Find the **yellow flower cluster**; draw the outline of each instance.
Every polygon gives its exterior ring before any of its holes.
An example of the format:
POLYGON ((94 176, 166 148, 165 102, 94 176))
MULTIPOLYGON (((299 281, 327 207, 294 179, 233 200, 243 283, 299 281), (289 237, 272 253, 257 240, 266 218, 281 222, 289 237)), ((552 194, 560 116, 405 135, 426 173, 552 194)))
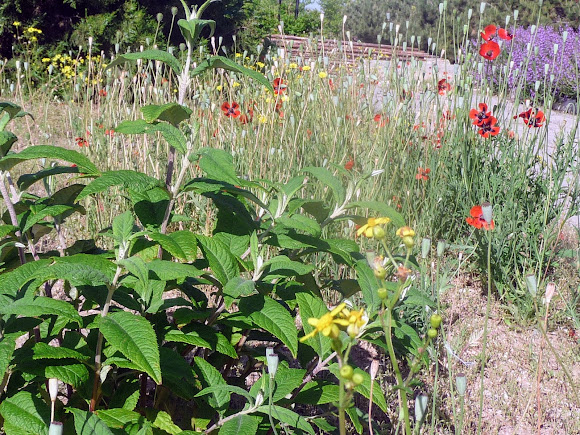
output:
POLYGON ((300 339, 300 342, 304 342, 320 333, 325 336, 333 339, 337 339, 341 330, 345 330, 351 338, 357 337, 368 322, 368 318, 363 309, 357 310, 351 310, 346 307, 346 303, 341 303, 331 311, 323 315, 319 318, 309 318, 308 323, 315 328, 311 332, 300 339))
POLYGON ((42 34, 42 31, 40 29, 33 27, 28 27, 25 31, 31 34, 35 34, 34 33, 38 34, 42 34))
MULTIPOLYGON (((101 56, 95 56, 84 58, 83 57, 73 58, 67 54, 62 55, 57 53, 55 56, 51 58, 47 57, 43 58, 41 62, 49 64, 46 69, 49 69, 51 64, 53 68, 58 70, 68 79, 76 76, 79 68, 87 63, 92 62, 99 65, 102 61, 101 56)), ((104 64, 100 66, 104 66, 104 64)))

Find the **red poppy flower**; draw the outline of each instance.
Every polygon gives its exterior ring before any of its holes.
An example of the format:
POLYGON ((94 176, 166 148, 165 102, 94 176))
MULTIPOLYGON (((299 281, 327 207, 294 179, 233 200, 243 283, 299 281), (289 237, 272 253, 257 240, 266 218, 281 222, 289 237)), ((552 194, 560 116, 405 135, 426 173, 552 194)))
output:
POLYGON ((482 228, 486 230, 493 229, 495 225, 493 219, 490 225, 483 217, 483 212, 482 207, 478 205, 471 208, 470 213, 470 217, 466 218, 466 222, 470 225, 478 229, 482 228))
POLYGON ((280 95, 284 93, 287 89, 287 87, 285 83, 282 78, 276 78, 273 82, 274 94, 276 95, 280 95))
POLYGON ((419 167, 418 170, 418 172, 415 177, 418 180, 427 180, 429 179, 429 175, 428 174, 432 171, 428 168, 423 168, 419 167))
POLYGON ((221 109, 227 117, 231 117, 235 118, 239 117, 241 113, 239 109, 239 104, 236 102, 224 102, 221 107, 221 109))
POLYGON ((538 111, 528 119, 524 119, 524 121, 528 126, 529 128, 534 127, 541 127, 545 121, 545 116, 543 112, 542 111, 538 111))
POLYGON ((106 137, 107 136, 108 136, 112 138, 114 135, 114 130, 112 129, 106 129, 104 133, 106 137))
POLYGON ((480 47, 480 49, 479 54, 483 57, 488 60, 493 60, 498 57, 501 51, 499 45, 494 41, 489 41, 485 43, 480 47))
POLYGON ((241 114, 239 118, 240 123, 244 125, 251 121, 248 116, 249 115, 243 114, 241 114))
POLYGON ((352 158, 346 162, 344 166, 345 169, 349 171, 354 167, 354 161, 352 158))
POLYGON ((444 95, 449 91, 451 90, 451 86, 447 81, 446 79, 442 79, 438 81, 438 93, 443 96, 444 95))
POLYGON ((506 40, 508 41, 513 39, 514 35, 510 33, 505 29, 500 28, 499 30, 498 28, 498 35, 501 39, 506 40))
POLYGON ((487 104, 483 103, 479 103, 479 111, 476 109, 471 109, 470 114, 469 112, 469 117, 474 120, 473 124, 479 126, 487 119, 491 117, 491 113, 492 112, 488 111, 488 107, 487 104))
POLYGON ((481 37, 486 41, 491 41, 496 35, 496 31, 497 29, 495 25, 491 24, 485 27, 483 32, 481 32, 481 37))
POLYGON ((76 137, 75 140, 77 144, 80 147, 84 147, 82 146, 88 147, 89 145, 88 141, 86 140, 82 137, 76 137))
POLYGON ((107 95, 107 91, 104 89, 100 89, 99 92, 99 96, 104 97, 108 96, 107 95))
POLYGON ((497 119, 492 116, 488 118, 478 126, 479 128, 478 132, 482 137, 487 138, 490 136, 496 136, 500 131, 500 127, 496 125, 497 119))
POLYGON ((380 127, 384 127, 389 121, 389 118, 387 117, 383 117, 383 115, 381 114, 376 114, 373 119, 377 123, 377 127, 382 128, 380 127))
POLYGON ((533 108, 531 108, 526 111, 522 112, 519 114, 513 117, 513 119, 522 118, 525 120, 523 121, 527 123, 526 120, 529 120, 531 115, 532 115, 533 108))

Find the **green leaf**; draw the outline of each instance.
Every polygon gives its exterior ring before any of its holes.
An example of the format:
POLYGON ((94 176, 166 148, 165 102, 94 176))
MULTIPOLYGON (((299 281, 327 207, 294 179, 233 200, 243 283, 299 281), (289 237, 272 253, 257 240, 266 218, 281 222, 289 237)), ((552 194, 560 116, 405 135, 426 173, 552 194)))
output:
POLYGON ((237 300, 241 296, 249 296, 255 292, 255 281, 245 279, 239 276, 236 276, 228 281, 223 289, 223 293, 226 305, 229 308, 235 300, 237 300))
POLYGON ((176 231, 169 234, 169 236, 179 247, 185 256, 185 260, 189 262, 196 261, 198 252, 197 247, 197 240, 196 236, 193 232, 185 230, 180 231, 176 231))
POLYGON ((295 403, 300 403, 310 405, 321 405, 336 402, 339 395, 339 385, 337 385, 328 381, 320 380, 310 381, 295 397, 295 403))
POLYGON ((214 148, 203 148, 197 153, 200 156, 199 163, 200 168, 206 173, 209 178, 220 181, 223 181, 234 186, 242 184, 236 174, 233 163, 233 158, 231 154, 223 150, 214 148))
POLYGON ((147 123, 153 123, 158 120, 169 122, 171 124, 176 127, 181 122, 188 119, 192 115, 192 110, 180 104, 172 102, 173 103, 167 103, 163 105, 149 105, 141 107, 141 110, 147 123))
POLYGON ((77 435, 113 435, 113 433, 105 423, 95 414, 91 412, 69 407, 70 408, 66 408, 67 412, 73 413, 75 430, 77 435))
POLYGON ((227 385, 216 385, 205 388, 194 396, 197 397, 201 397, 210 394, 219 393, 223 392, 232 393, 245 397, 248 401, 251 407, 252 405, 253 407, 254 399, 247 391, 242 388, 235 386, 225 384, 227 385))
POLYGON ((339 262, 343 262, 351 266, 354 264, 355 258, 359 258, 361 257, 359 245, 355 242, 351 240, 341 239, 324 239, 324 241, 331 247, 327 250, 334 256, 335 261, 339 262))
MULTIPOLYGON (((271 415, 276 419, 282 423, 291 427, 297 428, 301 430, 310 434, 315 434, 315 432, 311 425, 306 421, 306 419, 295 412, 277 405, 273 405, 271 408, 271 415)), ((270 405, 262 405, 255 411, 269 415, 270 411, 270 405)))
POLYGON ((391 222, 397 229, 401 227, 406 225, 405 221, 401 214, 397 212, 394 208, 382 202, 376 201, 356 201, 354 202, 350 202, 346 207, 346 209, 359 208, 366 208, 375 211, 380 214, 380 217, 387 217, 391 219, 391 222))
POLYGON ((195 330, 185 333, 179 330, 170 330, 165 336, 165 340, 169 342, 180 342, 216 351, 232 358, 237 358, 238 356, 234 348, 224 335, 214 330, 211 327, 203 325, 196 325, 195 330))
POLYGON ((0 157, 4 157, 10 150, 12 146, 18 139, 16 135, 11 132, 5 131, 0 131, 0 157))
POLYGON ((25 284, 31 280, 31 275, 51 264, 51 260, 45 259, 39 259, 41 260, 26 263, 10 272, 4 272, 0 274, 0 288, 2 293, 8 295, 15 296, 19 290, 23 288, 25 284))
POLYGON ((111 63, 107 67, 107 69, 117 66, 129 61, 135 61, 138 59, 155 60, 160 61, 168 65, 174 72, 178 76, 181 72, 181 63, 171 54, 169 52, 155 49, 151 49, 149 50, 145 50, 141 52, 131 53, 127 53, 120 55, 111 63))
POLYGON ((283 216, 277 219, 276 222, 277 224, 281 224, 288 228, 291 228, 297 230, 302 231, 315 237, 319 237, 321 233, 321 227, 317 221, 306 216, 298 214, 295 214, 291 216, 283 216))
MULTIPOLYGON (((211 364, 200 357, 194 357, 195 364, 194 369, 201 380, 204 387, 222 385, 226 385, 226 382, 218 370, 211 364)), ((210 406, 211 406, 217 410, 225 410, 226 405, 228 405, 230 400, 230 393, 227 391, 215 391, 212 395, 209 401, 210 406)))
POLYGON ((210 39, 214 33, 216 24, 214 20, 206 20, 195 18, 187 20, 182 19, 178 20, 178 24, 181 30, 183 37, 193 45, 195 46, 197 42, 204 27, 209 26, 210 28, 210 33, 205 39, 210 39))
POLYGON ((176 127, 168 123, 150 123, 142 119, 137 120, 128 120, 124 121, 115 128, 115 133, 128 134, 150 134, 160 132, 165 140, 180 153, 185 154, 187 150, 187 141, 183 133, 176 127))
POLYGON ((239 306, 240 312, 248 317, 257 325, 261 328, 267 331, 282 341, 288 348, 294 357, 296 357, 298 344, 297 331, 293 318, 286 308, 277 302, 268 297, 261 295, 254 295, 240 299, 239 306))
POLYGON ((177 263, 173 261, 155 259, 148 263, 149 271, 154 274, 156 279, 165 281, 176 280, 182 280, 191 277, 196 277, 201 275, 205 272, 193 266, 188 264, 177 263))
POLYGON ((174 424, 169 414, 163 411, 158 410, 154 410, 148 409, 146 412, 147 419, 152 422, 152 426, 156 428, 160 429, 170 434, 177 434, 183 431, 178 427, 178 426, 174 424))
POLYGON ((192 72, 192 76, 196 76, 209 69, 216 68, 220 68, 234 72, 240 73, 252 79, 257 81, 266 87, 271 92, 275 92, 272 85, 262 74, 238 64, 230 59, 220 56, 213 56, 201 62, 192 72))
POLYGON ((107 171, 102 173, 100 177, 97 178, 87 185, 79 195, 77 199, 80 200, 90 195, 104 191, 113 186, 119 186, 139 192, 145 191, 157 187, 161 187, 162 185, 160 181, 143 173, 129 170, 119 170, 117 171, 107 171))
POLYGON ((363 426, 360 420, 359 412, 361 412, 355 406, 351 406, 346 409, 346 412, 349 416, 354 427, 358 434, 362 434, 363 428, 363 426))
POLYGON ((75 350, 64 347, 59 347, 51 346, 43 342, 39 342, 34 345, 33 350, 33 360, 42 359, 75 359, 79 361, 85 361, 90 358, 86 355, 81 353, 75 350))
POLYGON ((137 365, 140 369, 146 373, 159 385, 162 381, 161 376, 160 359, 156 336, 152 326, 145 318, 128 312, 119 311, 102 318, 99 321, 99 328, 106 340, 132 362, 137 365))
POLYGON ((159 232, 153 231, 149 232, 144 232, 150 239, 160 244, 162 248, 174 257, 183 260, 187 260, 185 252, 184 252, 176 241, 168 235, 159 232))
POLYGON ((64 301, 41 296, 34 299, 35 300, 23 299, 17 300, 10 304, 0 308, 0 314, 6 314, 23 315, 29 317, 38 317, 46 315, 56 315, 78 324, 82 326, 82 319, 74 307, 69 303, 64 301))
POLYGON ((259 423, 261 420, 254 416, 246 415, 240 415, 228 421, 221 427, 219 431, 219 435, 255 435, 258 430, 259 423))
POLYGON ((23 334, 16 332, 9 334, 5 334, 0 340, 0 379, 4 379, 4 376, 11 362, 13 353, 14 353, 17 338, 23 334))
MULTIPOLYGON (((296 298, 300 310, 300 314, 305 335, 311 332, 315 328, 308 323, 308 318, 316 318, 318 319, 328 312, 328 308, 322 299, 309 293, 300 292, 296 294, 296 298)), ((318 355, 321 360, 325 358, 330 350, 331 346, 331 339, 321 334, 317 334, 313 337, 304 343, 311 346, 318 355)))
MULTIPOLYGON (((305 369, 288 368, 286 361, 279 364, 275 379, 272 398, 272 402, 275 403, 285 398, 301 385, 306 373, 305 369)), ((264 397, 269 397, 269 383, 267 382, 263 383, 261 379, 260 381, 255 382, 250 391, 250 393, 253 397, 257 397, 259 391, 263 388, 264 397)))
POLYGON ((20 162, 36 159, 53 159, 66 161, 77 165, 79 172, 87 174, 100 174, 95 165, 85 156, 76 151, 55 146, 45 145, 38 145, 26 148, 18 153, 11 153, 0 159, 0 170, 7 171, 20 162))
POLYGON ((200 247, 205 257, 208 261, 213 274, 220 283, 224 285, 233 278, 239 275, 239 269, 238 264, 235 258, 230 252, 228 246, 218 240, 206 236, 198 235, 197 238, 200 247))
POLYGON ((66 384, 70 384, 75 388, 79 388, 89 380, 89 372, 87 366, 83 364, 67 364, 65 365, 61 365, 49 366, 45 368, 45 376, 48 378, 56 378, 66 384))
POLYGON ((113 235, 114 240, 120 245, 124 243, 128 242, 133 232, 135 220, 131 211, 126 211, 113 219, 112 227, 113 235))
POLYGON ((40 222, 47 217, 58 217, 72 210, 82 211, 83 210, 80 206, 60 205, 54 205, 52 206, 48 206, 43 208, 36 213, 31 214, 26 220, 21 232, 25 233, 35 225, 40 222))
POLYGON ((379 283, 367 261, 363 259, 364 260, 359 260, 354 264, 354 268, 357 274, 357 280, 360 286, 364 301, 367 307, 369 315, 375 312, 379 309, 381 302, 377 291, 379 287, 379 283))
POLYGON ((41 400, 26 391, 21 391, 11 397, 3 398, 0 408, 0 413, 4 420, 4 429, 7 435, 16 434, 24 434, 43 435, 48 433, 48 427, 50 419, 50 411, 47 405, 41 400))
POLYGON ((282 255, 278 255, 267 261, 263 265, 264 274, 261 278, 264 280, 269 280, 278 278, 305 275, 311 272, 315 268, 313 264, 308 265, 300 262, 291 260, 286 256, 282 255))
POLYGON ((78 166, 73 167, 65 166, 56 166, 43 169, 35 173, 31 174, 25 174, 19 177, 17 182, 18 188, 22 191, 27 189, 36 182, 48 177, 63 174, 67 174, 71 173, 76 174, 80 173, 78 166))
POLYGON ((109 284, 113 279, 116 268, 114 264, 105 258, 96 255, 84 254, 77 254, 66 257, 56 257, 53 264, 49 266, 38 270, 29 277, 44 282, 50 280, 60 279, 68 281, 75 286, 84 285, 93 286, 99 284, 109 284))
POLYGON ((332 191, 333 197, 336 205, 342 205, 345 199, 345 191, 341 181, 336 177, 328 170, 324 168, 320 167, 307 167, 302 170, 308 173, 315 177, 326 186, 328 186, 332 191))
POLYGON ((115 409, 98 410, 97 415, 108 427, 113 428, 120 429, 124 428, 127 424, 138 424, 142 423, 146 419, 138 413, 134 411, 121 408, 113 408, 115 409))

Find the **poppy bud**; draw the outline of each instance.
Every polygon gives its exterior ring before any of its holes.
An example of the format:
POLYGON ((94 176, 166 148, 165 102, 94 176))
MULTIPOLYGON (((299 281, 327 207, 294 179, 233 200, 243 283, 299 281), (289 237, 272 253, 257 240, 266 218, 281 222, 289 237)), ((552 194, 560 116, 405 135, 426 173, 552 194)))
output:
POLYGON ((536 276, 532 274, 528 274, 525 278, 527 288, 532 297, 536 297, 537 291, 537 283, 536 276))
POLYGON ((481 206, 483 214, 483 217, 488 224, 489 225, 493 224, 492 223, 492 205, 488 202, 484 202, 481 206))
POLYGON ((465 374, 461 373, 459 373, 456 377, 456 385, 457 391, 460 396, 464 396, 464 395, 466 391, 466 378, 465 374))
POLYGON ((419 425, 421 424, 425 416, 427 410, 428 402, 428 396, 420 392, 415 399, 415 418, 419 425))

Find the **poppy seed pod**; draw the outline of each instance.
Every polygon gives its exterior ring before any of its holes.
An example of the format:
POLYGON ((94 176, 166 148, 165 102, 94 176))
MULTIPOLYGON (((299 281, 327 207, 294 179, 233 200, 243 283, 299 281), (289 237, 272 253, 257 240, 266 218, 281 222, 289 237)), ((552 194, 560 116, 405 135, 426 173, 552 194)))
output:
POLYGON ((481 206, 483 214, 483 217, 488 224, 489 225, 491 225, 493 219, 492 206, 489 202, 483 202, 481 206))
POLYGON ((465 374, 461 373, 459 373, 456 377, 456 386, 458 394, 463 397, 466 391, 466 389, 467 383, 465 374))
POLYGON ((431 240, 429 237, 425 237, 422 239, 421 246, 421 258, 426 259, 429 253, 431 246, 431 240))
POLYGON ((528 274, 525 278, 527 288, 532 297, 536 297, 537 291, 537 283, 536 276, 532 274, 528 274))
POLYGON ((274 353, 274 352, 273 348, 269 347, 266 351, 266 355, 268 370, 269 375, 272 380, 275 376, 277 371, 279 360, 278 354, 274 353))
POLYGON ((427 410, 428 402, 428 396, 420 392, 415 399, 415 418, 419 425, 421 424, 424 419, 427 410))

